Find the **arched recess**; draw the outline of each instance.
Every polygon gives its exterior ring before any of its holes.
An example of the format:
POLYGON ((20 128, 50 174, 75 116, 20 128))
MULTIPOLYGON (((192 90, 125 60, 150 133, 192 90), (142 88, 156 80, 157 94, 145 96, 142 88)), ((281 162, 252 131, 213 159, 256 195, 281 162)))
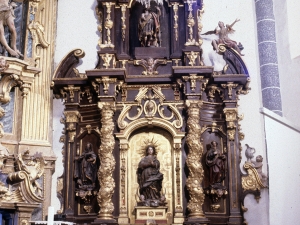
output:
MULTIPOLYGON (((172 195, 169 199, 168 219, 170 223, 183 223, 184 219, 183 213, 182 196, 181 190, 182 184, 182 158, 181 147, 182 139, 185 135, 185 132, 182 132, 174 127, 171 123, 160 118, 141 118, 128 124, 126 128, 119 133, 115 134, 120 142, 120 187, 119 191, 120 213, 118 221, 119 224, 123 224, 134 223, 134 207, 132 203, 136 198, 135 193, 131 190, 129 190, 129 186, 135 186, 131 184, 136 181, 132 175, 132 171, 138 168, 133 168, 136 163, 137 165, 142 156, 142 154, 137 162, 136 159, 140 153, 134 152, 135 150, 131 144, 131 139, 135 140, 145 137, 145 133, 149 132, 149 138, 164 146, 159 151, 158 158, 161 163, 161 170, 165 170, 164 165, 170 166, 171 171, 164 176, 171 176, 170 182, 166 181, 165 182, 168 187, 162 187, 165 188, 171 188, 172 195), (170 162, 166 162, 165 155, 169 158, 170 162), (166 140, 169 141, 170 148, 167 147, 166 140), (161 156, 165 153, 164 157, 161 156)), ((138 143, 142 143, 141 139, 138 143)))

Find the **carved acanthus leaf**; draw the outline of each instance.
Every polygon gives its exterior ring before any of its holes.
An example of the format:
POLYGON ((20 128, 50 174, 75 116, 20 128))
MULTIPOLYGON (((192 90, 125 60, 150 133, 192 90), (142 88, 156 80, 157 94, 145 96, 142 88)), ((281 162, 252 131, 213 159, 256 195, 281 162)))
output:
POLYGON ((28 28, 32 34, 33 40, 34 40, 36 45, 39 45, 43 47, 44 48, 46 48, 51 44, 47 42, 45 38, 44 28, 42 24, 39 22, 37 22, 33 20, 29 23, 28 28))

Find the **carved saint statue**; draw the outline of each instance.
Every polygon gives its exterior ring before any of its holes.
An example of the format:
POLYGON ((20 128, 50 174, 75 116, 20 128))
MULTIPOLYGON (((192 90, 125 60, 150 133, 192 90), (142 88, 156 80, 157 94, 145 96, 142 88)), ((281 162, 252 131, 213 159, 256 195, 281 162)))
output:
POLYGON ((93 150, 92 144, 88 142, 86 145, 85 149, 81 156, 75 161, 75 172, 74 177, 77 178, 77 182, 79 189, 84 190, 92 190, 96 187, 95 186, 97 171, 97 165, 96 163, 97 157, 93 150))
POLYGON ((241 52, 241 50, 236 41, 232 40, 228 37, 228 34, 233 33, 234 33, 235 30, 232 28, 236 22, 240 21, 241 20, 237 19, 230 25, 227 24, 226 27, 223 22, 219 21, 218 26, 219 26, 219 30, 217 26, 215 29, 215 30, 204 33, 203 35, 215 34, 219 36, 219 39, 215 40, 212 40, 212 43, 214 50, 218 51, 218 45, 220 44, 224 44, 228 47, 232 48, 238 52, 242 57, 243 55, 241 52))
POLYGON ((161 42, 160 22, 159 18, 161 14, 161 9, 157 6, 156 5, 157 13, 153 12, 150 8, 147 7, 141 15, 140 19, 139 20, 138 28, 139 34, 138 32, 140 42, 142 47, 160 47, 161 43, 161 42))
MULTIPOLYGON (((16 46, 17 35, 16 30, 14 23, 14 17, 15 19, 14 10, 17 6, 14 2, 10 2, 9 0, 0 0, 0 41, 1 43, 11 56, 18 57, 23 57, 23 56, 19 51, 16 46), (11 48, 8 44, 5 38, 4 27, 4 26, 8 26, 9 29, 11 34, 11 48)), ((14 0, 12 1, 19 2, 23 2, 23 0, 14 0)))
POLYGON ((216 141, 212 141, 209 149, 206 155, 206 163, 209 168, 209 177, 210 185, 213 186, 218 185, 220 186, 225 177, 225 167, 226 157, 218 148, 218 144, 216 141))
POLYGON ((155 147, 149 146, 146 151, 146 156, 139 162, 137 174, 138 178, 139 190, 140 194, 140 198, 142 205, 149 206, 154 206, 164 205, 165 198, 161 194, 163 175, 159 170, 160 168, 160 163, 157 159, 155 153, 155 147))

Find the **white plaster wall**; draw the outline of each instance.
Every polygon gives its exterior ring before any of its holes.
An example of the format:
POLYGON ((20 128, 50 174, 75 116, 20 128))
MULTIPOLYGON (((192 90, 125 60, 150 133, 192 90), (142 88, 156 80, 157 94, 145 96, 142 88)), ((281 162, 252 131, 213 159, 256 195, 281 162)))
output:
POLYGON ((62 135, 62 133, 64 126, 65 125, 60 123, 60 119, 63 115, 63 112, 64 106, 61 100, 59 99, 54 99, 53 102, 53 141, 52 145, 53 147, 53 151, 57 158, 56 162, 55 163, 55 171, 53 175, 52 174, 51 204, 54 208, 54 212, 57 212, 61 207, 61 205, 58 198, 57 197, 56 189, 57 185, 57 178, 63 175, 64 170, 62 161, 63 161, 62 155, 62 151, 63 143, 60 143, 59 140, 62 135))
POLYGON ((276 25, 276 38, 277 42, 278 62, 279 71, 280 79, 280 85, 282 101, 283 112, 283 116, 294 123, 295 125, 300 126, 300 120, 298 119, 300 112, 299 101, 300 103, 300 91, 299 87, 300 79, 300 50, 298 53, 299 46, 300 46, 299 42, 300 32, 299 21, 300 1, 296 0, 283 1, 281 0, 273 0, 274 6, 274 10, 276 25))
POLYGON ((269 171, 270 217, 270 225, 285 224, 290 225, 295 224, 299 224, 300 218, 299 208, 300 200, 299 190, 300 180, 300 168, 299 164, 300 152, 300 129, 295 130, 285 124, 292 124, 292 123, 267 110, 266 111, 268 116, 265 116, 265 125, 267 144, 268 151, 269 171), (279 123, 278 121, 282 121, 284 123, 279 123))
POLYGON ((80 48, 84 50, 86 54, 82 61, 78 67, 80 72, 84 72, 88 69, 94 69, 96 65, 97 61, 97 56, 99 35, 97 29, 97 18, 95 14, 95 8, 97 4, 96 0, 58 0, 57 25, 57 30, 56 49, 54 61, 56 66, 60 62, 62 58, 72 50, 76 48, 80 48))
MULTIPOLYGON (((94 10, 97 4, 96 0, 58 0, 57 25, 56 47, 54 59, 55 69, 61 60, 66 55, 72 50, 79 47, 85 51, 85 57, 80 62, 78 68, 80 72, 85 72, 85 70, 95 68, 97 61, 97 53, 98 49, 97 44, 99 38, 97 28, 97 19, 94 10)), ((51 204, 54 208, 55 213, 61 206, 56 194, 57 178, 61 176, 64 170, 62 160, 62 150, 63 144, 58 142, 59 141, 64 125, 60 123, 60 119, 63 115, 64 106, 61 100, 53 99, 53 150, 56 156, 58 157, 55 166, 55 172, 52 177, 52 183, 51 204)))

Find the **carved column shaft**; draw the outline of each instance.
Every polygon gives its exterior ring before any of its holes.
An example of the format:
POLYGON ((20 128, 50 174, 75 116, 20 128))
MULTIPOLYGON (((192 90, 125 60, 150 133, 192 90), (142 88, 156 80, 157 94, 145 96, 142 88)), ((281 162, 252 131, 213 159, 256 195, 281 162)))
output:
POLYGON ((187 111, 188 115, 187 123, 188 131, 186 138, 186 142, 188 147, 189 154, 187 156, 186 163, 188 167, 189 171, 189 175, 186 181, 187 188, 189 192, 190 199, 187 205, 188 210, 190 211, 189 218, 196 219, 201 218, 205 218, 202 208, 204 201, 205 194, 203 193, 202 182, 204 174, 203 168, 201 164, 201 161, 203 153, 203 147, 200 141, 201 135, 201 128, 199 123, 200 121, 200 110, 202 102, 198 101, 194 101, 192 102, 188 102, 188 107, 187 111))
POLYGON ((23 118, 26 122, 22 128, 21 139, 22 137, 22 143, 27 144, 27 142, 35 142, 46 147, 50 148, 49 131, 50 113, 51 93, 49 88, 44 88, 50 86, 51 82, 53 53, 55 46, 51 44, 48 40, 55 40, 56 28, 56 23, 52 22, 46 23, 46 21, 56 21, 57 1, 53 0, 45 0, 37 1, 29 0, 28 21, 28 26, 26 39, 32 38, 32 45, 28 45, 27 40, 26 42, 24 59, 29 62, 31 66, 35 66, 41 69, 41 74, 35 77, 35 81, 31 87, 31 95, 27 96, 27 100, 24 101, 23 114, 23 118), (35 116, 31 116, 36 112, 38 112, 35 116))
MULTIPOLYGON (((66 109, 64 113, 66 119, 65 121, 66 139, 65 150, 66 148, 65 155, 65 171, 69 171, 65 173, 64 174, 65 178, 64 197, 65 195, 64 202, 64 213, 70 215, 70 214, 74 214, 74 210, 73 205, 74 205, 75 195, 73 191, 72 186, 74 178, 73 179, 74 170, 73 163, 74 159, 74 155, 76 151, 74 144, 76 132, 77 125, 80 117, 80 113, 76 110, 68 110, 69 106, 66 102, 66 109)), ((71 104, 70 109, 72 106, 71 104)))
POLYGON ((129 223, 128 212, 128 190, 127 186, 128 176, 127 160, 128 156, 128 144, 120 144, 120 181, 121 187, 119 192, 120 196, 119 198, 120 200, 120 212, 118 220, 119 225, 120 224, 127 224, 129 223))
POLYGON ((175 165, 173 169, 175 170, 173 176, 174 181, 175 179, 175 186, 177 186, 173 189, 175 194, 174 193, 175 199, 175 206, 174 223, 178 224, 182 224, 184 221, 183 209, 182 204, 182 179, 182 160, 181 147, 181 143, 175 143, 174 146, 175 153, 174 155, 174 159, 175 165))
POLYGON ((115 145, 115 141, 113 133, 115 125, 113 121, 113 117, 115 109, 114 105, 111 103, 103 103, 99 102, 98 106, 101 112, 101 122, 102 126, 100 131, 101 139, 101 143, 100 148, 98 153, 100 160, 100 166, 98 172, 98 179, 100 183, 100 189, 98 194, 97 199, 100 209, 97 220, 113 220, 113 216, 112 214, 114 210, 114 206, 112 200, 112 196, 114 192, 115 184, 113 177, 113 172, 115 168, 115 163, 116 165, 115 159, 112 153, 115 145))
POLYGON ((238 134, 237 130, 238 126, 238 112, 236 107, 235 109, 237 103, 234 101, 225 102, 225 106, 224 111, 227 127, 227 138, 228 160, 228 169, 229 181, 230 211, 229 224, 238 224, 242 223, 241 209, 239 188, 238 179, 239 181, 241 176, 240 172, 239 163, 239 153, 238 134))

